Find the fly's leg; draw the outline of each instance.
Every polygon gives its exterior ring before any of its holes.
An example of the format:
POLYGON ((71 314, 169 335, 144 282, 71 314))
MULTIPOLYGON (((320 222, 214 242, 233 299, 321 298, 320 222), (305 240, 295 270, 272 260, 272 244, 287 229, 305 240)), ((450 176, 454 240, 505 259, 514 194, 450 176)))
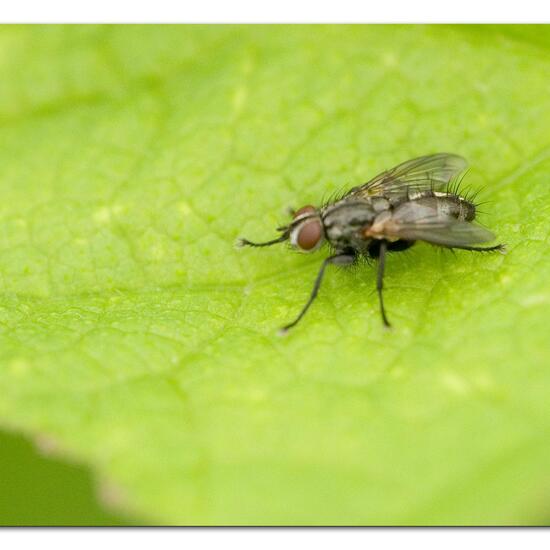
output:
POLYGON ((241 247, 247 246, 254 247, 264 247, 273 245, 282 242, 286 241, 288 239, 288 235, 286 233, 275 239, 269 241, 258 243, 252 242, 246 239, 242 238, 237 240, 236 246, 241 247))
POLYGON ((385 261, 388 244, 386 240, 381 240, 378 258, 377 288, 378 296, 379 296, 380 310, 383 322, 386 327, 391 327, 386 315, 385 310, 383 298, 383 281, 385 266, 385 261))
POLYGON ((452 249, 458 249, 471 251, 486 252, 493 252, 498 251, 504 254, 506 253, 506 244, 498 244, 498 245, 487 247, 463 246, 453 246, 448 248, 452 249))
POLYGON ((318 292, 320 288, 326 267, 330 264, 333 264, 343 266, 352 264, 355 260, 356 256, 352 254, 339 254, 326 258, 323 262, 315 280, 315 281, 312 291, 308 300, 295 320, 281 328, 279 333, 284 334, 301 320, 317 296, 318 292))

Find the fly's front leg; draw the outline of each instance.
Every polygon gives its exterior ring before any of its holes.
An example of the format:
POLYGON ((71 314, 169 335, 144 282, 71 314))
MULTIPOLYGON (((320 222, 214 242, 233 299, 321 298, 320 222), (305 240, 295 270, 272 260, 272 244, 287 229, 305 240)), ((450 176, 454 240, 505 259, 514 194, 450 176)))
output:
POLYGON ((283 242, 288 240, 288 235, 289 234, 285 233, 278 238, 268 241, 259 243, 250 241, 244 238, 239 238, 237 241, 236 246, 239 248, 246 246, 255 247, 264 247, 269 246, 283 242))
POLYGON ((300 321, 316 298, 321 285, 323 277, 326 267, 330 264, 343 266, 350 265, 356 260, 355 254, 345 254, 337 254, 327 258, 323 262, 315 280, 315 281, 312 291, 308 300, 295 320, 280 329, 280 334, 285 334, 288 330, 296 325, 300 321))
POLYGON ((385 310, 383 298, 383 280, 385 268, 385 261, 388 244, 387 240, 381 240, 378 258, 377 288, 378 295, 379 297, 380 309, 383 322, 386 327, 391 327, 386 315, 385 310))

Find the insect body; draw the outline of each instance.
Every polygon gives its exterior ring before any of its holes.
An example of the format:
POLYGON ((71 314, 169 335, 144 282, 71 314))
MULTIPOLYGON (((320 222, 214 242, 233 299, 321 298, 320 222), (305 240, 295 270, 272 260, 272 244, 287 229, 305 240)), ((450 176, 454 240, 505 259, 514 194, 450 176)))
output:
POLYGON ((317 296, 326 267, 331 264, 344 266, 354 264, 360 257, 378 259, 377 288, 382 319, 386 326, 390 326, 385 310, 382 293, 386 254, 407 249, 418 241, 423 241, 446 248, 476 251, 504 251, 504 245, 481 247, 476 245, 494 240, 494 234, 475 223, 476 205, 453 189, 453 182, 458 181, 467 167, 467 161, 459 155, 440 153, 410 160, 380 174, 365 184, 353 188, 337 200, 318 208, 308 205, 293 213, 293 219, 288 225, 278 228, 281 234, 278 238, 262 243, 255 243, 245 239, 240 240, 240 246, 263 247, 286 241, 302 252, 313 252, 327 242, 333 253, 324 260, 318 273, 310 297, 296 319, 281 329, 286 331, 298 323, 317 296))

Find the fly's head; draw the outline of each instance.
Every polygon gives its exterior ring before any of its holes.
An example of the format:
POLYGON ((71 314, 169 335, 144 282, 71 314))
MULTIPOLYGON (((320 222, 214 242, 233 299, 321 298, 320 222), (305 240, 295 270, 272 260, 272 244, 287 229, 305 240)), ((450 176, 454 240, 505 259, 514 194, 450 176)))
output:
POLYGON ((307 205, 292 213, 293 217, 292 221, 287 225, 276 228, 280 233, 279 237, 265 242, 253 242, 244 238, 238 239, 237 246, 265 247, 284 242, 289 241, 292 247, 301 252, 308 253, 319 249, 325 241, 325 231, 320 210, 310 205, 307 205))
POLYGON ((314 206, 306 205, 293 213, 293 219, 289 226, 280 229, 288 232, 288 236, 291 246, 300 252, 309 253, 318 250, 324 242, 325 238, 324 230, 320 212, 314 206))

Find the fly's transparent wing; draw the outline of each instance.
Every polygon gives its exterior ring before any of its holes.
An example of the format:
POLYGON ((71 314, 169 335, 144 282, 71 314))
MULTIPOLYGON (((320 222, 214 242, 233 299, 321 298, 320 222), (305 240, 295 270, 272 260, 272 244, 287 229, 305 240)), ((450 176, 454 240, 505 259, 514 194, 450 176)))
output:
POLYGON ((409 189, 416 191, 431 190, 437 191, 445 188, 452 179, 464 171, 467 167, 467 161, 461 156, 448 153, 438 153, 409 160, 387 171, 383 172, 368 182, 350 190, 346 197, 353 196, 360 197, 397 195, 401 194, 405 195, 409 189))
POLYGON ((461 221, 455 218, 438 214, 437 207, 437 199, 424 204, 414 201, 407 202, 396 208, 391 217, 384 226, 384 233, 388 236, 406 240, 420 240, 439 245, 453 247, 468 246, 491 241, 495 238, 493 233, 481 226, 471 222, 461 221))
POLYGON ((453 221, 445 224, 434 220, 433 222, 427 222, 420 224, 414 224, 402 225, 394 234, 400 238, 407 240, 420 240, 434 244, 451 247, 469 246, 491 241, 495 238, 494 234, 486 229, 476 224, 469 222, 453 220, 453 221))

